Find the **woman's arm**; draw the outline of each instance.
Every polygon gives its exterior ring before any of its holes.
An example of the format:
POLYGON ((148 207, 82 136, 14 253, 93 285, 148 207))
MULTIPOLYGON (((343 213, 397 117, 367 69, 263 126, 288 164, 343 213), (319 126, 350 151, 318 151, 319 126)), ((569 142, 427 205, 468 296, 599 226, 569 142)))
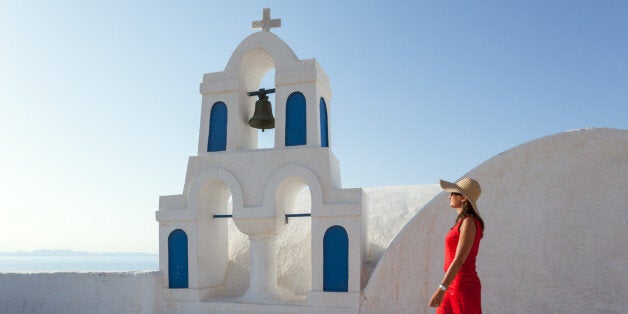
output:
POLYGON ((457 246, 455 256, 441 283, 441 284, 445 286, 449 286, 466 260, 472 248, 476 232, 476 227, 472 217, 468 217, 463 220, 460 229, 460 237, 457 246))
MULTIPOLYGON (((447 287, 449 286, 466 260, 472 248, 476 232, 476 227, 472 217, 468 217, 463 220, 460 229, 460 237, 457 246, 455 256, 443 278, 441 284, 447 287)), ((430 301, 430 307, 438 306, 441 302, 445 292, 439 288, 437 288, 430 301)))

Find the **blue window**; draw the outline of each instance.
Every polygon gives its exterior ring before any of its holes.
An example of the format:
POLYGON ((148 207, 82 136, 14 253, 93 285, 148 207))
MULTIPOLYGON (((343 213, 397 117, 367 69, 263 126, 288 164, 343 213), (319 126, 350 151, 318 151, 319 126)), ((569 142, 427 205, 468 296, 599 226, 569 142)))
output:
POLYGON ((321 98, 320 101, 320 117, 321 147, 329 147, 328 134, 328 121, 326 104, 323 98, 321 98))
POLYGON ((188 288, 188 239, 186 233, 180 229, 176 229, 168 236, 168 268, 169 288, 188 288))
POLYGON ((227 133, 227 108, 224 102, 216 102, 212 107, 210 115, 210 120, 208 141, 207 152, 221 151, 226 151, 227 133))
POLYGON ((288 97, 286 107, 285 146, 306 145, 306 101, 304 95, 299 92, 294 92, 288 97))
POLYGON ((348 292, 348 236, 346 230, 340 226, 336 225, 329 228, 325 233, 323 241, 323 291, 342 292, 348 292))

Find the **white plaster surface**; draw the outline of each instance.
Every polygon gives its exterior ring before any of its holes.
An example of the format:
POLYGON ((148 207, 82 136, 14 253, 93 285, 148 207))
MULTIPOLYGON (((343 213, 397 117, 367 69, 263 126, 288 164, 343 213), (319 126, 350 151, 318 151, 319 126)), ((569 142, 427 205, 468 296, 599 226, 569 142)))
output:
MULTIPOLYGON (((463 176, 473 177, 481 183, 482 193, 478 203, 486 228, 477 260, 478 271, 482 284, 482 304, 485 313, 628 313, 628 299, 626 295, 628 284, 627 252, 628 156, 628 130, 606 129, 583 129, 549 136, 521 145, 492 158, 463 176)), ((443 246, 444 236, 453 223, 456 214, 448 205, 447 195, 442 193, 424 207, 403 229, 380 260, 365 289, 361 306, 362 313, 430 313, 435 310, 426 307, 430 297, 443 277, 443 246)))
POLYGON ((370 248, 367 260, 366 271, 366 276, 370 275, 382 255, 392 241, 412 217, 426 204, 438 194, 441 190, 439 184, 432 184, 430 185, 415 185, 380 187, 372 187, 364 189, 369 197, 370 214, 368 219, 369 229, 368 238, 370 242, 370 248))
POLYGON ((40 313, 44 314, 65 313, 163 313, 167 312, 167 307, 161 299, 160 289, 161 281, 158 272, 100 272, 96 273, 82 272, 69 273, 63 272, 54 273, 0 273, 0 313, 40 313))
MULTIPOLYGON (((588 129, 557 134, 526 143, 496 156, 465 175, 477 178, 482 184, 483 192, 478 204, 487 226, 478 258, 478 270, 483 286, 483 308, 486 313, 627 313, 628 309, 625 293, 628 282, 625 214, 628 195, 628 130, 588 129)), ((277 239, 277 278, 279 287, 291 291, 302 301, 279 305, 243 304, 237 298, 247 290, 249 283, 249 239, 229 221, 229 263, 225 278, 225 296, 207 302, 163 301, 159 272, 0 274, 0 313, 196 313, 200 312, 269 313, 356 312, 347 308, 315 308, 301 299, 311 287, 311 218, 291 218, 277 239)), ((369 272, 377 264, 363 293, 360 313, 431 313, 426 303, 442 277, 443 239, 455 216, 443 193, 428 201, 441 190, 435 185, 364 188, 369 200, 369 239, 371 246, 365 271, 369 272)), ((297 194, 292 213, 311 212, 311 196, 307 188, 297 194)))
MULTIPOLYGON (((367 260, 369 264, 374 265, 393 239, 407 222, 413 217, 416 212, 440 191, 439 185, 413 185, 411 186, 385 187, 373 187, 364 189, 369 198, 369 241, 371 241, 371 249, 367 260)), ((310 289, 311 277, 311 235, 310 218, 306 217, 291 218, 278 239, 278 286, 289 289, 299 295, 304 295, 310 289)), ((249 237, 238 231, 230 220, 229 225, 229 256, 230 262, 225 281, 228 297, 236 297, 243 294, 247 289, 249 281, 249 237)), ((311 205, 309 189, 304 188, 297 194, 293 213, 305 213, 310 212, 311 205)))
MULTIPOLYGON (((226 312, 237 313, 318 313, 322 312, 335 313, 347 313, 347 308, 322 308, 306 306, 305 295, 311 288, 311 217, 296 217, 290 219, 277 240, 277 284, 284 293, 289 294, 281 305, 246 304, 244 299, 240 298, 249 287, 250 243, 249 237, 238 230, 231 219, 228 220, 229 265, 225 278, 225 292, 209 302, 171 302, 166 305, 162 298, 162 282, 159 272, 99 273, 46 273, 24 274, 0 273, 0 313, 189 313, 205 312, 216 313, 226 312)), ((303 188, 297 195, 291 213, 311 213, 311 197, 309 189, 303 188)), ((380 198, 387 196, 380 193, 380 198)))
MULTIPOLYGON (((160 225, 159 249, 164 291, 167 300, 214 300, 231 296, 237 290, 240 301, 271 304, 305 302, 304 291, 323 293, 322 240, 325 228, 340 225, 347 233, 349 243, 347 303, 358 309, 359 297, 364 282, 363 267, 368 248, 366 217, 368 213, 367 197, 361 189, 342 189, 338 163, 330 149, 321 145, 320 102, 325 101, 328 119, 330 115, 331 93, 328 76, 315 59, 299 60, 287 44, 274 34, 263 31, 252 34, 243 40, 233 53, 224 71, 204 74, 200 88, 202 103, 198 155, 189 159, 183 194, 161 197, 156 217, 160 225), (293 206, 296 193, 305 185, 310 191, 310 223, 307 228, 310 241, 293 242, 299 248, 290 251, 306 251, 310 274, 302 276, 303 268, 282 270, 277 267, 300 265, 291 254, 284 254, 289 260, 279 261, 278 254, 284 250, 276 240, 283 235, 285 214, 295 212, 293 206), (256 100, 247 94, 259 88, 262 78, 271 68, 275 68, 275 144, 273 149, 257 149, 257 131, 248 125, 256 100), (231 195, 231 218, 235 226, 251 240, 246 267, 249 274, 248 289, 242 296, 240 285, 234 285, 233 275, 227 274, 230 266, 241 266, 238 262, 228 262, 227 222, 213 216, 217 214, 226 214, 227 202, 231 195), (177 227, 187 234, 189 281, 186 290, 168 288, 168 236, 177 227), (306 100, 306 141, 297 146, 285 147, 287 99, 295 92, 301 93, 306 100), (221 101, 227 106, 226 129, 226 151, 207 152, 206 147, 211 130, 211 107, 221 101), (282 289, 278 275, 280 271, 294 272, 286 281, 299 284, 288 284, 292 289, 282 289)), ((334 298, 322 298, 317 305, 336 305, 324 303, 334 298)), ((241 273, 237 273, 238 283, 242 282, 241 273)))

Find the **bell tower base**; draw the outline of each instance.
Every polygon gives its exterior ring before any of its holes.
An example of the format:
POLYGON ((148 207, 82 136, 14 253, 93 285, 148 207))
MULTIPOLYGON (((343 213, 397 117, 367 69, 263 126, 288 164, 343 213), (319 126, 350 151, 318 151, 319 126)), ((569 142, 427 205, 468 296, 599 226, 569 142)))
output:
POLYGON ((359 308, 335 307, 314 306, 303 304, 261 304, 239 303, 234 300, 215 300, 217 301, 198 302, 172 301, 169 303, 173 313, 235 313, 287 313, 312 314, 328 313, 333 314, 340 314, 359 313, 359 308))

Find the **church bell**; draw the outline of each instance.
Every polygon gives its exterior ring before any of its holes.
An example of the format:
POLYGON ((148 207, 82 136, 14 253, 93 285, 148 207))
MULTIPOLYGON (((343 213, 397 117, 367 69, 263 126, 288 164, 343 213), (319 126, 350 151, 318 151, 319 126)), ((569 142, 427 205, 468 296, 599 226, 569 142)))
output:
POLYGON ((275 126, 275 119, 272 113, 271 103, 268 99, 268 96, 263 92, 258 94, 259 98, 255 104, 255 109, 254 113, 252 117, 248 122, 251 127, 264 130, 267 129, 273 129, 275 126))

